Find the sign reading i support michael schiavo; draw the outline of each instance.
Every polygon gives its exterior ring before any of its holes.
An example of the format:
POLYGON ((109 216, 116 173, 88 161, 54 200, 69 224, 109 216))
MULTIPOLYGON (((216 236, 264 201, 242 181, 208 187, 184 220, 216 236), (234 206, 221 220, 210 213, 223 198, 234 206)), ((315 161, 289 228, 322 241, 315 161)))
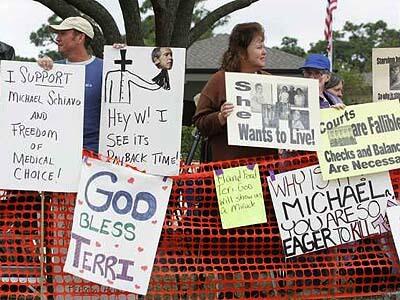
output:
POLYGON ((85 70, 83 66, 55 64, 52 70, 47 71, 39 67, 37 63, 1 61, 0 135, 2 142, 0 149, 0 188, 5 189, 32 190, 64 192, 76 192, 78 188, 81 163, 83 132, 83 121, 85 70))

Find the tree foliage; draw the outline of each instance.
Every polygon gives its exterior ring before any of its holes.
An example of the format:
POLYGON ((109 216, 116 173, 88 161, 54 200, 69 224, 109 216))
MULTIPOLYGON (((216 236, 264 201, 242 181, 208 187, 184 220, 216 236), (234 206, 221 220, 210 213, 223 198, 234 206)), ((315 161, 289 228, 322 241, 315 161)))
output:
POLYGON ((356 70, 350 71, 352 70, 340 70, 338 73, 342 78, 344 82, 344 101, 346 105, 351 105, 363 103, 371 101, 372 97, 372 87, 366 82, 365 73, 363 74, 356 70))
POLYGON ((285 36, 282 40, 281 45, 281 47, 273 47, 273 49, 277 49, 288 53, 302 57, 304 57, 306 54, 305 50, 299 46, 297 44, 298 40, 296 38, 290 37, 285 36))
MULTIPOLYGON (((158 46, 167 46, 187 48, 194 42, 200 38, 221 22, 225 22, 224 18, 234 11, 247 7, 260 0, 234 0, 219 7, 213 11, 204 14, 200 13, 196 10, 196 5, 207 0, 146 0, 140 8, 138 0, 118 0, 123 16, 126 35, 126 44, 140 46, 153 42, 149 37, 152 35, 151 29, 154 29, 154 44, 158 46), (142 23, 142 15, 151 9, 154 15, 152 22, 151 16, 146 22, 147 15, 142 23), (153 25, 145 28, 146 24, 153 25)), ((96 36, 93 42, 94 51, 97 56, 101 56, 104 43, 109 44, 122 41, 123 39, 115 20, 105 7, 95 0, 32 0, 46 6, 62 19, 72 16, 85 15, 95 26, 95 30, 96 36)))
MULTIPOLYGON (((350 22, 346 22, 342 30, 334 33, 333 46, 334 67, 339 70, 356 70, 362 73, 371 71, 372 61, 372 48, 383 47, 400 47, 400 30, 389 29, 384 21, 381 20, 374 23, 358 24, 360 25, 354 24, 350 22)), ((321 40, 311 45, 309 52, 316 53, 326 53, 326 41, 321 41, 321 40)))

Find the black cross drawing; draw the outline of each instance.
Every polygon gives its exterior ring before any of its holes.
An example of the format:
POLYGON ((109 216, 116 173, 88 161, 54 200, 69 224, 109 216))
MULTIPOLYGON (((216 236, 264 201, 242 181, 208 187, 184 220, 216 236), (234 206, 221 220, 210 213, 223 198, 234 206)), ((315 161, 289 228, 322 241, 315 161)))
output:
POLYGON ((133 62, 132 60, 126 60, 126 49, 121 49, 120 51, 121 59, 119 60, 114 60, 114 63, 118 65, 119 63, 121 66, 121 71, 126 71, 126 65, 130 65, 134 63, 133 62))

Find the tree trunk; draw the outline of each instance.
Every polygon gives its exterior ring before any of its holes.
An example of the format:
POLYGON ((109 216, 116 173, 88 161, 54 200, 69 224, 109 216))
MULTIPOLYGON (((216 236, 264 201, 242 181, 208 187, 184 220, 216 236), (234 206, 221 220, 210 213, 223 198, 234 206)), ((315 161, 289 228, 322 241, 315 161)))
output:
POLYGON ((119 0, 120 6, 123 16, 126 33, 126 41, 127 45, 144 46, 143 32, 142 31, 141 20, 139 4, 137 0, 119 0))
POLYGON ((175 19, 175 23, 170 44, 174 47, 179 47, 186 48, 188 41, 188 33, 190 30, 192 20, 192 16, 195 5, 196 0, 181 0, 178 7, 176 15, 179 16, 175 19))

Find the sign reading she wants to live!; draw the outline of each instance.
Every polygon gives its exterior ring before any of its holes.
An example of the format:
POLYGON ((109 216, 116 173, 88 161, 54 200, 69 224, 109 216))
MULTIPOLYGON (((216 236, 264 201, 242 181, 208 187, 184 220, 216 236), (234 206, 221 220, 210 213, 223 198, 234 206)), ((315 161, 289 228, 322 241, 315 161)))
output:
POLYGON ((317 80, 311 79, 276 76, 267 76, 259 74, 237 73, 227 72, 225 76, 226 80, 226 100, 234 105, 234 112, 227 118, 228 141, 229 145, 234 145, 250 147, 259 147, 283 149, 316 151, 319 145, 319 133, 318 129, 319 121, 318 85, 317 80))

